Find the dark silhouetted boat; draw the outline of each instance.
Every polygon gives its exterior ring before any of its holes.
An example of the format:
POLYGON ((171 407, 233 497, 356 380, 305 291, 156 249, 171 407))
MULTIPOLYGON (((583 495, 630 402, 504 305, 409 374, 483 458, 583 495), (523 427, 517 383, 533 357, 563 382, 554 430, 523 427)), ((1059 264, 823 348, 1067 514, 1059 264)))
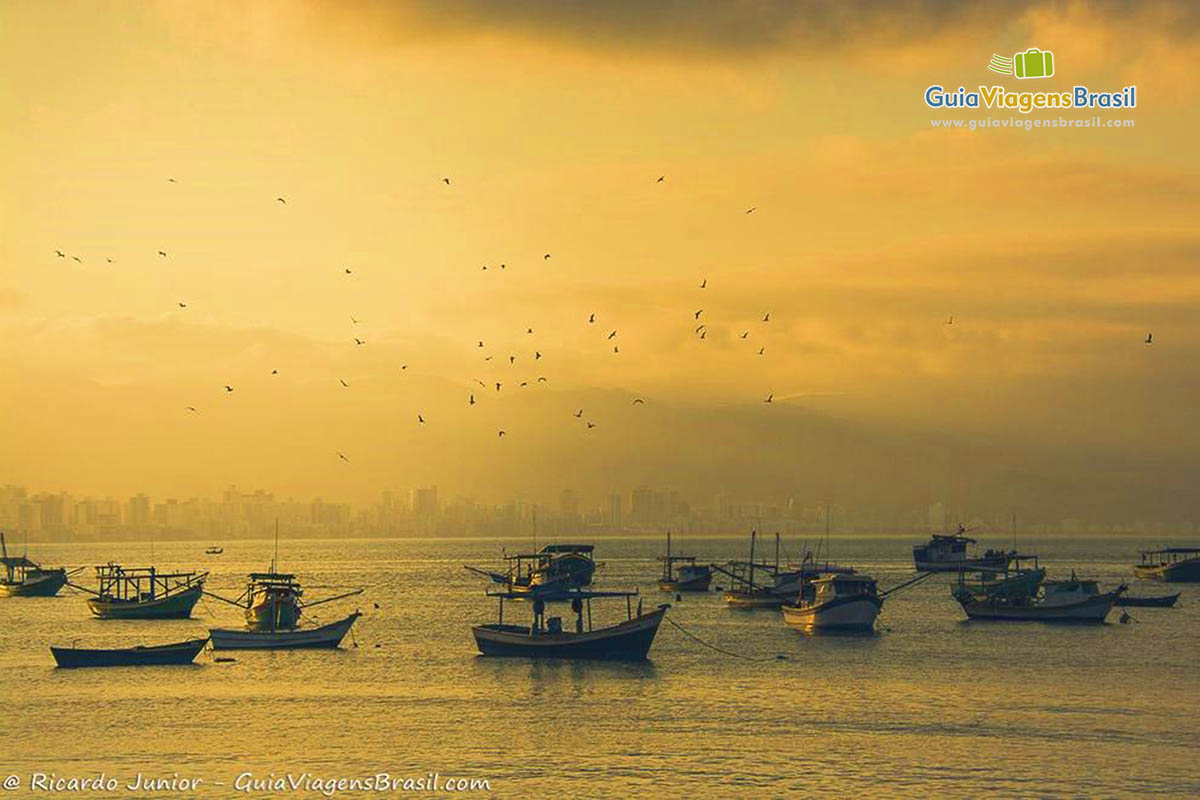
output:
POLYGON ((671 535, 668 531, 666 555, 658 558, 663 564, 662 574, 658 581, 659 590, 670 592, 678 591, 697 592, 707 592, 711 583, 712 571, 708 565, 697 565, 695 556, 673 555, 671 551, 671 535))
POLYGON ((210 547, 205 550, 205 555, 219 555, 223 554, 223 547, 210 547))
POLYGON ((1173 607, 1181 594, 1177 592, 1169 595, 1149 596, 1130 596, 1123 593, 1118 595, 1113 604, 1122 607, 1173 607))
POLYGON ((1045 581, 1036 596, 1001 595, 982 597, 965 590, 958 592, 955 597, 971 620, 1029 621, 1103 623, 1123 589, 1101 594, 1096 580, 1078 580, 1073 576, 1069 581, 1045 581))
POLYGON ((9 556, 3 533, 0 533, 0 562, 4 568, 4 575, 0 579, 0 597, 51 597, 56 595, 67 582, 67 574, 65 568, 45 568, 23 556, 9 556))
POLYGON ((564 629, 560 617, 545 617, 545 600, 537 598, 532 601, 533 619, 529 626, 504 623, 504 600, 530 601, 527 594, 507 591, 487 593, 500 600, 498 623, 473 626, 472 631, 481 655, 536 658, 602 660, 645 660, 669 604, 659 605, 655 610, 642 614, 640 598, 636 615, 630 602, 637 592, 604 592, 576 589, 559 595, 556 599, 569 600, 571 609, 576 616, 574 630, 564 629), (627 621, 607 627, 597 628, 592 627, 591 604, 592 599, 623 597, 627 600, 627 621))
POLYGON ((185 572, 159 572, 156 567, 140 568, 126 568, 113 563, 96 567, 99 589, 95 590, 73 584, 71 586, 94 595, 86 601, 92 614, 99 619, 178 619, 189 618, 193 608, 201 596, 207 573, 185 572))
POLYGON ((967 551, 968 545, 975 544, 976 540, 966 536, 968 530, 960 525, 954 534, 934 534, 928 543, 913 546, 913 557, 916 570, 924 572, 943 572, 987 570, 994 571, 1004 571, 1016 553, 997 550, 987 550, 983 556, 970 556, 967 551))
POLYGON ((1141 562, 1133 567, 1134 574, 1139 578, 1169 582, 1200 582, 1200 548, 1186 547, 1173 547, 1152 551, 1141 551, 1141 562))
POLYGON ((50 647, 51 652, 58 666, 63 668, 167 665, 182 665, 191 664, 207 642, 207 637, 169 644, 152 646, 139 645, 131 648, 107 649, 85 649, 73 647, 50 647))

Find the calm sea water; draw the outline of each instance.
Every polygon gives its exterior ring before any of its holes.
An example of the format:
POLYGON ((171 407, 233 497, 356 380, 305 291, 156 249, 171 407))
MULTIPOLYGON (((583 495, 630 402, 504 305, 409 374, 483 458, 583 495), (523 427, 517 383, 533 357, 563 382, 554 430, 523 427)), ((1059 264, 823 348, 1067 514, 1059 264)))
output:
MULTIPOLYGON (((804 636, 782 625, 778 612, 728 610, 715 592, 675 602, 668 616, 703 639, 760 661, 710 651, 664 624, 646 664, 535 662, 477 657, 468 626, 494 620, 495 606, 463 564, 497 565, 502 541, 286 541, 279 567, 299 574, 314 598, 365 585, 366 595, 312 610, 324 622, 360 607, 365 613, 341 652, 231 653, 236 663, 215 663, 204 653, 195 667, 57 671, 46 646, 53 643, 105 646, 180 640, 203 632, 207 625, 237 626, 240 611, 208 599, 191 621, 93 621, 81 596, 0 600, 0 777, 52 771, 61 777, 203 777, 199 791, 138 792, 136 796, 273 796, 270 792, 237 793, 236 775, 350 777, 376 774, 488 778, 494 796, 779 796, 788 791, 815 796, 1197 796, 1200 729, 1200 587, 1185 586, 1178 609, 1131 609, 1138 623, 1066 628, 1034 623, 966 623, 942 576, 889 598, 874 637, 804 636)), ((1053 577, 1090 576, 1110 586, 1124 580, 1143 595, 1166 587, 1133 580, 1128 569, 1143 541, 1110 539, 1048 539, 1035 547, 1053 577)), ((158 543, 157 566, 211 570, 210 590, 236 596, 248 572, 267 567, 270 542, 224 542, 224 556, 205 556, 197 543, 158 543)), ((640 587, 647 605, 670 599, 654 587, 660 540, 605 538, 597 542, 600 587, 640 587)), ((910 541, 902 538, 834 539, 834 557, 875 575, 885 588, 911 577, 910 541)), ((38 545, 30 556, 49 564, 147 563, 145 544, 38 545)), ((745 557, 746 539, 707 539, 678 543, 705 560, 745 557)), ((624 619, 624 602, 596 607, 597 621, 624 619)), ((274 796, 319 797, 299 790, 274 796)))

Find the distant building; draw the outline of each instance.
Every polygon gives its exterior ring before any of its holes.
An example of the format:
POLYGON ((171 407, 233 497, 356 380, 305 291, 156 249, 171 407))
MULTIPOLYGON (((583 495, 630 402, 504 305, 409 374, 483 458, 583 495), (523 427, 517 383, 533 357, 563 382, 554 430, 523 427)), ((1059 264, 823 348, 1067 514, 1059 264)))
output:
POLYGON ((417 488, 412 491, 411 500, 412 513, 416 516, 426 518, 432 518, 436 516, 439 510, 437 485, 423 488, 417 488))

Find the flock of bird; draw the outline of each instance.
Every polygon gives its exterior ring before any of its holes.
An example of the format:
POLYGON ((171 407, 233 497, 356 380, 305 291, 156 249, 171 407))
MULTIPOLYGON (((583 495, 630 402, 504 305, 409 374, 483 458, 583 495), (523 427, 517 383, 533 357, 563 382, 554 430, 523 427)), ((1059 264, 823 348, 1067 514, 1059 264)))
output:
MULTIPOLYGON (((707 339, 708 325, 700 319, 705 312, 705 308, 698 308, 693 313, 693 335, 701 340, 707 339)), ((611 329, 603 341, 612 342, 612 354, 619 354, 618 329, 611 329)), ((597 428, 595 420, 584 419, 584 409, 580 408, 572 416, 584 422, 587 430, 597 428)), ((70 255, 57 248, 54 255, 59 258, 68 258, 82 265, 83 259, 77 255, 70 255)), ((474 391, 469 391, 466 403, 470 407, 476 406, 477 400, 474 391)), ((358 347, 365 346, 368 342, 359 336, 352 336, 353 344, 358 347)), ((544 353, 535 348, 532 353, 533 362, 541 362, 544 353)), ((597 324, 597 316, 594 311, 587 316, 586 325, 597 324)), ((747 340, 752 334, 751 329, 738 332, 738 339, 747 340)), ((426 420, 423 413, 416 413, 416 424, 425 426, 426 420)), ((340 460, 349 463, 351 459, 339 449, 335 454, 340 460)), ((510 367, 515 365, 519 356, 515 354, 508 354, 507 358, 510 367)), ((504 381, 493 381, 495 393, 502 392, 504 381)), ((771 311, 762 315, 760 324, 771 323, 771 311)), ((700 290, 708 290, 708 280, 706 276, 697 285, 700 290)), ((774 404, 774 393, 770 393, 761 401, 765 404, 774 404)), ((189 414, 200 414, 199 408, 189 405, 184 408, 189 414)), ((477 378, 473 381, 486 391, 491 387, 482 380, 477 378)), ((288 206, 286 197, 278 196, 274 200, 282 206, 288 206)), ((351 268, 343 267, 343 276, 352 277, 355 273, 351 268)), ((231 384, 223 384, 224 393, 231 394, 235 391, 231 384)), ((349 389, 351 384, 344 378, 339 378, 340 387, 349 389)), ((638 397, 631 402, 635 406, 645 405, 645 399, 638 397)), ((1147 346, 1153 343, 1153 334, 1148 332, 1144 341, 1147 346)), ((542 374, 536 377, 536 383, 547 383, 549 379, 542 374)), ((179 309, 188 309, 188 303, 182 300, 176 302, 179 309)), ((486 349, 485 340, 479 339, 475 349, 486 349)), ((159 249, 156 254, 162 259, 168 258, 167 251, 159 249)), ((953 325, 956 319, 951 314, 945 321, 944 325, 953 325)), ((484 362, 490 362, 496 357, 493 352, 483 357, 484 362)), ((760 358, 765 352, 765 346, 759 346, 755 352, 760 358)), ((450 177, 444 177, 440 180, 447 186, 453 185, 450 177)), ((542 261, 551 261, 552 254, 547 252, 542 255, 542 261)), ((351 323, 356 326, 362 321, 356 317, 350 316, 351 323)), ((506 437, 507 431, 501 428, 497 432, 497 437, 506 437)), ((662 184, 665 180, 665 175, 659 175, 654 183, 662 184)), ((744 212, 748 215, 754 213, 758 207, 752 206, 744 212)), ((522 388, 528 386, 529 380, 522 380, 517 385, 522 388)), ((504 270, 508 267, 506 263, 500 263, 495 269, 504 270)), ((526 327, 527 336, 535 333, 532 327, 526 327)), ((270 373, 273 377, 279 374, 278 369, 272 369, 270 373)), ((403 371, 409 367, 406 363, 398 366, 403 371)), ((113 258, 106 257, 106 263, 113 263, 113 258)), ((176 178, 168 178, 168 182, 177 183, 176 178)), ((480 270, 487 271, 489 266, 483 265, 480 270)))

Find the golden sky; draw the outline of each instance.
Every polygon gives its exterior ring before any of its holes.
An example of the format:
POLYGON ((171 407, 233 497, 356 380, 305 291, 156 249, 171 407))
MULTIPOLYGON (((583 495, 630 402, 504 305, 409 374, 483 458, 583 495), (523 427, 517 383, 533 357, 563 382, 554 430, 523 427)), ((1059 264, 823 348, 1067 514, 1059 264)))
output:
MULTIPOLYGON (((945 476, 922 483, 921 463, 991 462, 1042 485, 1065 481, 1081 494, 1124 485, 1141 514, 1191 513, 1184 489, 1196 469, 1200 278, 1197 268, 1197 13, 1191 4, 908 4, 894 12, 866 3, 796 3, 310 2, 255 3, 7 2, 0 7, 0 359, 4 374, 0 482, 101 493, 207 494, 228 484, 359 500, 385 489, 432 483, 482 499, 553 496, 566 486, 597 493, 644 482, 703 492, 871 495, 871 483, 899 472, 896 504, 944 494, 945 476), (1136 120, 1132 130, 933 130, 922 93, 931 84, 1059 90, 1138 88, 1138 109, 1103 114, 1136 120), (988 58, 1033 46, 1054 51, 1058 72, 1037 86, 986 72, 988 58)), ((970 503, 1020 502, 1019 481, 985 478, 970 503)), ((969 110, 962 118, 1017 114, 969 110)))

